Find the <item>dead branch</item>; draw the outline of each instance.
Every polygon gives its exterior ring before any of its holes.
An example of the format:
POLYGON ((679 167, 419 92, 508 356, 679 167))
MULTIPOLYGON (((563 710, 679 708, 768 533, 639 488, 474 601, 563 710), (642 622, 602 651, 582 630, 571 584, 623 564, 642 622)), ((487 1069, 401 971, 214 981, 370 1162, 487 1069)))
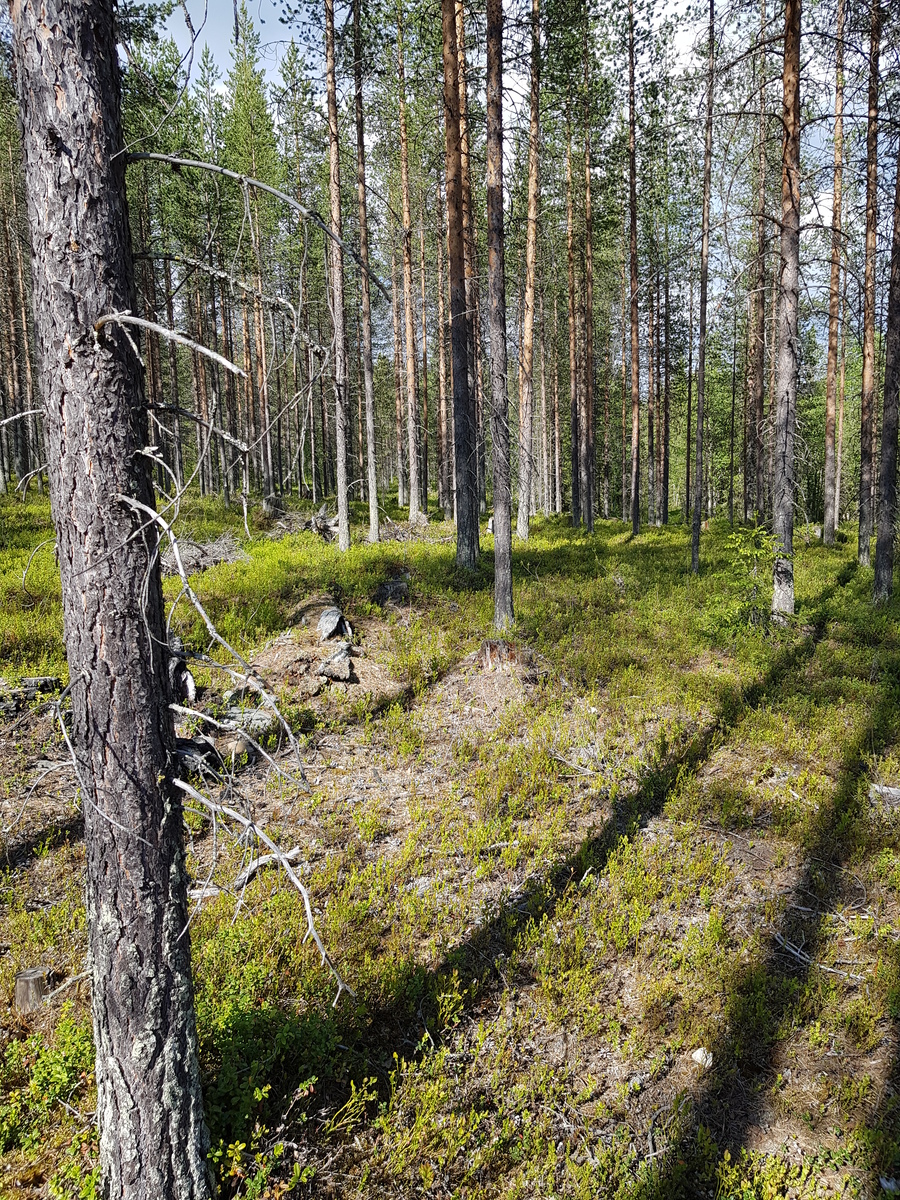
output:
POLYGON ((253 187, 275 196, 317 227, 351 256, 360 268, 366 272, 389 302, 391 298, 389 291, 381 280, 361 258, 357 252, 332 230, 330 226, 318 214, 304 206, 291 196, 263 182, 211 163, 158 153, 131 153, 127 155, 127 162, 146 161, 160 161, 176 167, 184 167, 208 171, 231 179, 240 184, 242 188, 253 187))
POLYGON ((95 334, 106 324, 114 323, 124 326, 131 325, 153 332, 164 338, 189 348, 195 352, 211 359, 232 373, 246 379, 246 372, 223 356, 180 333, 157 323, 134 315, 127 311, 104 314, 95 323, 93 327, 95 334))
POLYGON ((277 861, 303 900, 307 924, 307 933, 304 939, 311 937, 320 953, 322 964, 328 966, 338 985, 338 990, 331 1007, 336 1007, 341 994, 345 991, 356 999, 356 993, 341 977, 325 948, 315 924, 309 893, 295 872, 288 857, 265 832, 251 819, 233 809, 215 802, 181 779, 175 778, 172 782, 182 791, 214 814, 231 819, 256 838, 270 850, 272 861, 277 861))

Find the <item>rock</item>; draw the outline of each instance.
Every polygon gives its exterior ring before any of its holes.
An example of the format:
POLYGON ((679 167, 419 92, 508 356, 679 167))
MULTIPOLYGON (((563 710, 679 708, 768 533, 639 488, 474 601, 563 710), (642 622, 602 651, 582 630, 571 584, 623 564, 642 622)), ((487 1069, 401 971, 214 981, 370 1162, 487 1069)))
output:
POLYGON ((213 741, 208 737, 202 734, 191 738, 176 738, 176 747, 178 755, 189 769, 201 774, 214 773, 221 771, 224 765, 221 757, 213 741))
POLYGON ((295 691, 298 697, 305 699, 310 699, 320 694, 324 686, 324 679, 317 675, 308 675, 298 681, 295 687, 295 691))
POLYGON ((37 698, 38 693, 48 694, 58 691, 62 688, 62 681, 56 677, 30 677, 21 679, 20 686, 25 695, 26 699, 30 702, 37 698))
POLYGON ((879 1176, 880 1185, 884 1193, 896 1195, 900 1194, 900 1182, 894 1177, 889 1177, 879 1176))
POLYGON ((17 1011, 25 1013, 37 1010, 41 1005, 46 992, 47 984, 47 968, 39 967, 27 969, 16 974, 15 979, 15 988, 14 1005, 17 1011))
POLYGON ((226 711, 226 720, 234 726, 236 730, 245 732, 257 739, 273 730, 277 723, 277 717, 270 709, 256 708, 229 707, 226 711))
POLYGON ((246 755, 248 763, 254 761, 256 757, 256 751, 244 732, 236 731, 225 734, 215 740, 216 749, 227 766, 233 767, 242 757, 246 755))
POLYGON ((710 1051, 703 1046, 694 1050, 691 1056, 692 1060, 705 1070, 711 1068, 713 1061, 713 1057, 710 1051))
POLYGON ((404 577, 396 577, 385 581, 378 585, 373 595, 373 602, 382 607, 387 605, 404 603, 409 600, 409 584, 404 577))
POLYGON ((411 527, 425 527, 429 525, 429 519, 427 513, 423 510, 418 513, 409 523, 411 527))
POLYGON ((256 688, 247 683, 233 689, 223 692, 223 701, 228 706, 232 706, 244 704, 249 700, 256 702, 259 698, 259 694, 256 688))
POLYGON ((900 787, 895 787, 883 785, 876 785, 872 784, 869 789, 869 798, 871 803, 876 804, 880 801, 885 807, 896 808, 900 803, 900 787))
POLYGON ((345 638, 352 638, 352 632, 349 624, 340 609, 332 606, 324 610, 320 616, 317 625, 317 632, 321 643, 337 636, 345 638))
POLYGON ((352 675, 352 664, 350 654, 350 642, 342 642, 334 653, 326 659, 319 665, 318 674, 326 679, 345 682, 350 682, 352 675))

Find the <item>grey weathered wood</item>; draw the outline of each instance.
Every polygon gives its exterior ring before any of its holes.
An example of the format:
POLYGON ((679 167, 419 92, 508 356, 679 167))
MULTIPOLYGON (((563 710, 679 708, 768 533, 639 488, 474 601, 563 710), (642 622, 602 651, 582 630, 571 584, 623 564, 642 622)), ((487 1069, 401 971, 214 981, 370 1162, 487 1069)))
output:
POLYGON ((23 1013, 34 1011, 41 1006, 46 990, 47 973, 46 968, 38 967, 24 970, 16 974, 15 979, 14 1006, 17 1011, 23 1013))
POLYGON ((214 1194, 206 1160, 208 1137, 203 1118, 193 1005, 180 794, 172 784, 177 762, 170 700, 162 594, 155 535, 134 505, 153 506, 140 361, 125 331, 115 322, 96 328, 106 314, 135 309, 119 106, 120 82, 111 0, 17 0, 11 6, 16 83, 21 119, 32 255, 34 317, 53 517, 57 538, 72 708, 71 734, 84 798, 88 935, 91 964, 102 1194, 108 1200, 206 1200, 214 1194))

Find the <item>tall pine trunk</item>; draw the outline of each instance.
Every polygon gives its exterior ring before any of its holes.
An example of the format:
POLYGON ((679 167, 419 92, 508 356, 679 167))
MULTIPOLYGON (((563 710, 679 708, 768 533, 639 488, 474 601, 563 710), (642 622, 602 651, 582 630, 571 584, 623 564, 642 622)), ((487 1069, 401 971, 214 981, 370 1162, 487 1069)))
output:
POLYGON ((418 518, 421 504, 416 385, 417 352, 413 300, 412 232, 408 156, 404 63, 402 7, 398 7, 397 28, 398 100, 399 104, 401 184, 401 195, 403 230, 402 258, 403 268, 406 367, 407 456, 409 471, 409 521, 418 518))
MULTIPOLYGON (((336 485, 339 548, 343 551, 350 548, 350 534, 347 465, 348 389, 347 346, 344 307, 344 274, 342 245, 332 238, 329 247, 331 271, 330 301, 335 343, 334 358, 336 485)), ((336 88, 335 59, 334 0, 325 0, 326 32, 326 69, 329 136, 329 188, 331 229, 338 238, 341 234, 340 154, 336 88)))
POLYGON ((878 502, 878 518, 875 565, 874 598, 876 602, 886 602, 892 595, 897 510, 896 487, 898 442, 898 404, 900 400, 900 153, 898 155, 894 203, 892 252, 887 315, 884 396, 878 502))
MULTIPOLYGON (((517 535, 522 540, 528 539, 533 479, 534 458, 532 446, 534 418, 534 335, 537 234, 539 215, 539 174, 540 130, 539 122, 540 56, 539 0, 531 0, 531 51, 527 218, 521 376, 521 402, 519 440, 519 483, 517 535)), ((492 353, 495 326, 492 322, 492 353)))
POLYGON ((369 519, 369 542, 378 542, 380 533, 377 489, 374 381, 372 345, 370 282, 368 272, 369 259, 362 70, 362 43, 360 23, 361 0, 354 0, 353 14, 355 114, 357 145, 357 177, 361 271, 360 275, 361 299, 362 364, 364 381, 369 519))
MULTIPOLYGON (((494 588, 494 624, 501 631, 514 621, 511 555, 511 510, 510 437, 508 413, 503 175, 502 56, 503 13, 501 0, 488 0, 487 15, 487 195, 489 315, 491 358, 491 418, 495 571, 494 588)), ((527 511, 524 530, 527 536, 527 511)), ((521 521, 521 495, 519 513, 521 521)))
POLYGON ((793 534, 795 465, 794 450, 799 354, 798 326, 799 310, 800 190, 800 43, 801 0, 787 0, 785 14, 782 188, 781 271, 778 312, 779 342, 775 428, 773 492, 773 532, 776 543, 772 612, 778 617, 794 614, 793 534))
POLYGON ((628 44, 629 66, 629 186, 630 242, 630 315, 631 337, 631 509, 632 533, 636 536, 640 531, 640 412, 639 333, 637 235, 636 133, 635 63, 634 0, 629 0, 629 33, 628 44))
POLYGON ((826 391, 823 540, 828 547, 834 544, 836 523, 836 478, 837 472, 835 448, 840 304, 843 138, 843 46, 844 0, 838 0, 836 39, 834 158, 829 316, 826 391))
POLYGON ((866 170, 866 214, 862 375, 860 421, 860 472, 859 495, 858 558, 860 565, 868 566, 870 562, 870 544, 873 531, 874 517, 872 498, 874 479, 875 447, 875 428, 876 357, 875 336, 876 306, 875 281, 877 246, 878 176, 878 86, 881 22, 880 0, 872 0, 870 38, 866 170))
POLYGON ((715 0, 709 0, 709 50, 706 109, 702 212, 698 354, 694 497, 692 519, 692 556, 691 569, 693 574, 699 574, 700 535, 703 510, 704 417, 705 411, 707 307, 710 222, 712 133, 715 62, 715 0))
POLYGON ((467 320, 462 200, 462 136, 460 124, 460 86, 457 50, 455 0, 441 0, 443 44, 442 49, 445 117, 445 151, 450 290, 457 526, 457 567, 473 571, 477 566, 479 554, 477 451, 474 397, 469 389, 469 324, 467 320))
POLYGON ((135 308, 119 104, 120 81, 112 5, 108 0, 23 0, 12 7, 16 84, 22 123, 31 238, 34 319, 43 396, 52 508, 61 571, 65 638, 71 683, 71 736, 84 805, 88 934, 97 1071, 97 1119, 100 1129, 101 1193, 110 1200, 204 1200, 214 1194, 206 1163, 208 1139, 203 1116, 193 1007, 181 806, 173 780, 176 762, 165 648, 166 635, 155 526, 135 505, 153 506, 140 361, 128 337, 116 324, 95 325, 106 314, 135 308))

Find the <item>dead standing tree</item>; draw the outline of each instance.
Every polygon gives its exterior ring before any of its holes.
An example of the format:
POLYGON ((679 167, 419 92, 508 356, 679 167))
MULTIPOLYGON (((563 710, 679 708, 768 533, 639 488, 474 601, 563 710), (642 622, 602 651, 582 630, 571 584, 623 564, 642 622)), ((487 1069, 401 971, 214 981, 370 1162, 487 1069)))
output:
POLYGON ((126 332, 117 322, 94 328, 103 315, 134 308, 119 106, 120 83, 111 0, 15 0, 11 7, 17 94, 20 103, 33 256, 33 299, 53 513, 61 567, 65 634, 72 695, 72 739, 85 811, 87 891, 103 1196, 202 1200, 214 1194, 206 1163, 207 1139, 200 1088, 190 966, 180 800, 173 785, 174 755, 163 607, 155 531, 146 527, 134 504, 153 505, 140 361, 126 332))

